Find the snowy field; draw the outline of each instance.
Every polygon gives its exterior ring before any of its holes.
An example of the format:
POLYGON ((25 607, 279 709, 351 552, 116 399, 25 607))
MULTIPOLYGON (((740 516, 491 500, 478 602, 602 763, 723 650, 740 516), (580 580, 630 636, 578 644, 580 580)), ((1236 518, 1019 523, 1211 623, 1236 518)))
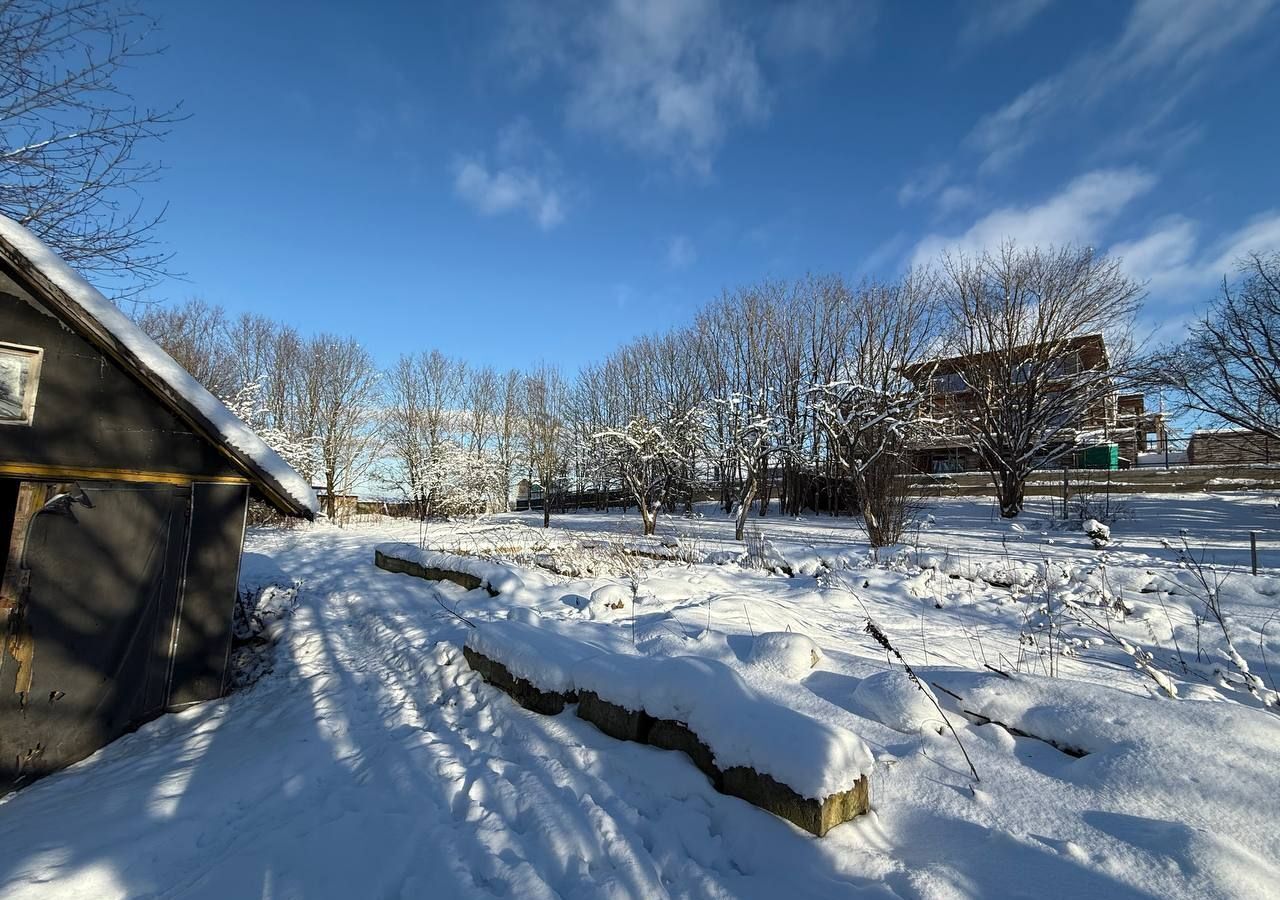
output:
POLYGON ((732 523, 707 506, 700 517, 663 519, 656 538, 640 538, 639 515, 567 514, 544 533, 536 513, 420 527, 406 522, 251 533, 241 586, 262 595, 264 634, 276 639, 257 682, 227 698, 159 719, 81 763, 0 801, 0 895, 6 898, 211 897, 297 898, 532 897, 1266 897, 1280 884, 1280 725, 1271 670, 1280 677, 1280 512, 1271 496, 1243 493, 1128 498, 1106 544, 1044 518, 1034 504, 1015 526, 998 520, 988 502, 941 500, 903 545, 874 559, 850 519, 754 517, 746 546, 732 542, 732 523), (731 667, 759 694, 858 735, 873 754, 872 812, 819 838, 714 789, 684 755, 612 740, 568 711, 552 718, 525 711, 470 672, 459 650, 473 622, 478 630, 514 615, 566 636, 588 636, 630 655, 706 657, 731 667), (463 556, 504 579, 499 597, 375 569, 373 546, 393 540, 463 556), (759 634, 788 631, 810 637, 822 654, 814 667, 752 651, 759 634), (934 692, 981 780, 975 783, 955 736, 865 626, 870 617, 934 692), (1250 575, 1249 530, 1257 530, 1262 573, 1250 575))

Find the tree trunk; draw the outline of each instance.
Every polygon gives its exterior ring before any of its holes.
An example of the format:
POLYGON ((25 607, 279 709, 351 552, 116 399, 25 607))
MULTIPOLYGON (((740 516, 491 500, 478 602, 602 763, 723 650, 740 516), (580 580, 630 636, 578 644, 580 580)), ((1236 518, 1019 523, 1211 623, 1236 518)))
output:
POLYGON ((744 541, 746 519, 757 492, 757 483, 755 477, 749 474, 745 479, 742 494, 740 495, 735 522, 735 540, 744 541))
POLYGON ((766 517, 770 498, 772 483, 769 473, 768 457, 766 456, 762 465, 763 479, 759 489, 760 499, 760 504, 758 512, 759 517, 766 517))
POLYGON ((1000 513, 1003 518, 1015 518, 1024 509, 1026 472, 1018 471, 1006 471, 994 478, 1000 509, 1000 513))

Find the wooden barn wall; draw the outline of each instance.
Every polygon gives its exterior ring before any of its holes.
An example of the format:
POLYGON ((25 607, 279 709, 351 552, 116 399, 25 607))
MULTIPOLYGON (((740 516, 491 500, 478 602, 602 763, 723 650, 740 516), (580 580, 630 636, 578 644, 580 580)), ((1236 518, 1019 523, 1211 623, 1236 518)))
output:
POLYGON ((1223 465, 1249 463, 1265 463, 1280 462, 1280 442, 1274 441, 1264 435, 1236 432, 1201 432, 1193 435, 1188 444, 1188 462, 1195 465, 1223 465))
POLYGON ((0 425, 0 463, 21 463, 94 469, 144 470, 215 477, 240 475, 217 449, 164 407, 153 395, 96 347, 23 299, 17 286, 0 275, 0 341, 40 347, 44 352, 33 421, 30 426, 0 425))
MULTIPOLYGON (((190 488, 170 485, 81 481, 92 507, 73 504, 61 512, 47 510, 26 518, 24 602, 10 614, 4 648, 0 649, 0 791, 74 762, 165 709, 169 692, 171 649, 186 554, 190 488)), ((27 501, 35 509, 70 485, 33 483, 27 501)), ((10 558, 5 575, 11 575, 17 560, 10 558)), ((223 610, 230 619, 230 603, 223 610)))
POLYGON ((214 698, 222 693, 231 637, 232 614, 238 585, 239 567, 248 495, 247 485, 192 484, 190 547, 173 656, 173 673, 169 701, 171 707, 214 698))

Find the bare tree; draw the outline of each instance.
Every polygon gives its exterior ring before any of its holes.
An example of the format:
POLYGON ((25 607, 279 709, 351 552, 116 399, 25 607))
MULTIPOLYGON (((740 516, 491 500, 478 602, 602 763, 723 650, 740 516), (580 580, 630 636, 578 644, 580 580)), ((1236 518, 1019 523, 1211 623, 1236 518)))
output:
POLYGON ((114 283, 122 296, 135 295, 162 277, 169 256, 157 249, 152 233, 162 214, 145 214, 138 198, 138 187, 157 176, 159 165, 138 159, 139 146, 163 136, 177 119, 176 110, 140 109, 117 80, 121 72, 155 51, 148 45, 154 22, 130 5, 106 0, 0 0, 0 195, 0 213, 30 228, 80 271, 114 283))
POLYGON ((974 257, 950 256, 944 259, 940 287, 949 356, 913 367, 914 378, 927 380, 933 392, 933 413, 947 415, 955 435, 974 451, 993 479, 1002 517, 1016 517, 1023 507, 1026 479, 1032 471, 1062 459, 1097 427, 1101 434, 1113 420, 1116 389, 1132 373, 1135 361, 1132 332, 1143 289, 1122 272, 1120 261, 1077 248, 1019 250, 1009 242, 997 250, 974 257))
POLYGON ((245 313, 225 324, 227 350, 234 381, 241 386, 256 384, 260 385, 264 394, 276 368, 277 335, 281 327, 266 316, 255 313, 245 313))
POLYGON ((871 283, 863 286, 851 300, 849 354, 840 362, 835 379, 811 385, 806 396, 814 416, 830 438, 831 451, 839 465, 852 478, 866 531, 873 548, 898 542, 914 508, 905 461, 918 446, 928 424, 921 413, 926 395, 905 374, 909 366, 918 361, 933 335, 933 294, 930 274, 914 270, 896 283, 871 283))
POLYGON ((525 436, 527 459, 542 488, 544 528, 549 527, 552 501, 559 482, 563 474, 567 445, 565 414, 567 387, 558 368, 543 363, 527 375, 525 381, 525 436))
POLYGON ((326 515, 336 520, 338 494, 351 492, 369 471, 381 449, 381 435, 374 417, 380 388, 380 375, 369 353, 352 338, 320 333, 307 342, 302 353, 302 368, 297 374, 297 389, 303 414, 312 418, 313 424, 307 431, 315 435, 319 446, 321 470, 326 490, 326 515))
POLYGON ((736 513, 735 538, 742 541, 745 531, 745 520, 753 503, 759 498, 763 515, 769 499, 761 493, 767 482, 770 461, 790 451, 785 417, 780 408, 780 394, 771 338, 776 325, 785 316, 781 302, 786 288, 777 282, 768 282, 727 295, 701 312, 695 324, 699 353, 705 367, 711 422, 707 432, 710 455, 721 476, 723 501, 736 513))
POLYGON ((523 384, 521 372, 513 368, 502 375, 495 433, 495 455, 497 463, 497 477, 501 494, 500 500, 504 510, 509 508, 511 483, 519 458, 523 384))
POLYGON ((385 478, 413 503, 416 514, 423 518, 431 516, 436 498, 433 486, 444 484, 443 475, 433 470, 447 467, 454 454, 452 447, 445 447, 464 423, 459 411, 465 377, 465 365, 435 350, 400 357, 387 375, 387 395, 381 418, 391 469, 390 475, 385 478))
POLYGON ((176 307, 143 306, 139 308, 138 325, 178 363, 211 392, 224 398, 236 394, 247 383, 238 379, 236 370, 237 360, 232 354, 228 340, 227 315, 222 307, 195 297, 176 307))
POLYGON ((466 421, 466 444, 468 451, 478 456, 492 449, 499 416, 499 381, 497 373, 490 367, 469 369, 465 374, 462 395, 463 411, 466 421))
POLYGON ((1184 343, 1157 357, 1156 375, 1159 380, 1178 391, 1191 411, 1207 414, 1254 433, 1280 441, 1280 251, 1265 255, 1256 252, 1240 263, 1238 281, 1234 286, 1224 279, 1220 296, 1191 328, 1184 343))

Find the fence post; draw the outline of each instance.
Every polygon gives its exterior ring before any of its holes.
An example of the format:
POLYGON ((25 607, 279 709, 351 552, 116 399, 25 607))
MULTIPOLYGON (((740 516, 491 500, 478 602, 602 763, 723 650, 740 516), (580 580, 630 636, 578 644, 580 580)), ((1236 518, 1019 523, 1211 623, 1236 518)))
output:
POLYGON ((1064 464, 1063 475, 1063 520, 1069 519, 1068 499, 1069 501, 1069 468, 1064 464))
POLYGON ((1257 531, 1250 531, 1251 563, 1253 577, 1258 575, 1257 536, 1257 531))

